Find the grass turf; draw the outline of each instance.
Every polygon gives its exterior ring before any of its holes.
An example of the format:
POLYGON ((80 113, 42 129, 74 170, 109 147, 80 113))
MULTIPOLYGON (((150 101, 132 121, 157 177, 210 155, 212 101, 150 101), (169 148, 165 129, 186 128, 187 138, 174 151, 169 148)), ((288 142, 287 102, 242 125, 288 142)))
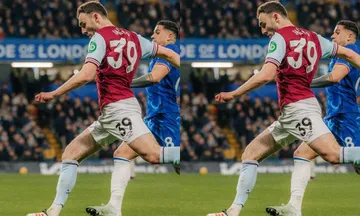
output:
MULTIPOLYGON (((180 176, 173 174, 147 174, 137 176, 136 180, 130 182, 123 204, 123 216, 204 216, 208 213, 217 212, 229 206, 233 200, 238 177, 234 176, 208 175, 202 176, 185 174, 180 176)), ((360 216, 359 194, 360 190, 360 176, 353 174, 323 174, 317 176, 316 180, 310 182, 303 205, 303 216, 360 216)), ((0 175, 0 215, 20 216, 28 213, 37 212, 45 208, 49 207, 55 195, 55 189, 58 176, 24 175, 12 175, 0 175)), ((77 183, 62 213, 65 216, 77 216, 86 215, 84 208, 89 205, 98 205, 108 202, 110 186, 110 174, 80 174, 77 183)), ((267 205, 278 205, 282 203, 287 203, 289 196, 290 174, 260 174, 255 187, 241 215, 252 216, 266 215, 264 210, 267 205)))

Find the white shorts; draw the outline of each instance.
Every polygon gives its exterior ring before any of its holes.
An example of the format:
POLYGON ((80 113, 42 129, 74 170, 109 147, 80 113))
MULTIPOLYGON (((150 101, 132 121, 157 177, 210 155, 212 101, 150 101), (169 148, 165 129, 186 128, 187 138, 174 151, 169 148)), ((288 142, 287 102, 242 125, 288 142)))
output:
POLYGON ((268 129, 277 143, 282 146, 285 146, 290 144, 296 140, 301 140, 309 144, 317 138, 325 134, 330 133, 330 131, 323 121, 320 106, 316 98, 309 98, 288 104, 283 107, 280 117, 273 124, 268 127, 268 129))
POLYGON ((133 97, 108 104, 103 107, 102 112, 98 120, 88 127, 88 129, 96 142, 102 146, 111 145, 115 140, 120 140, 125 141, 128 145, 137 138, 145 134, 150 133, 150 131, 143 121, 141 113, 141 109, 137 100, 133 97))

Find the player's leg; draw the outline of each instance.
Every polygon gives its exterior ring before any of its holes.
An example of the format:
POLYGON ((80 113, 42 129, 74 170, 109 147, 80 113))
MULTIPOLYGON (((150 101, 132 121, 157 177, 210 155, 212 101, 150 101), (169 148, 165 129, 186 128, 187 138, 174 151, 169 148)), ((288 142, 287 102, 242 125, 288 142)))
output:
POLYGON ((109 202, 116 210, 116 212, 121 212, 122 201, 125 193, 125 191, 131 176, 131 160, 135 159, 138 155, 129 147, 127 143, 123 142, 114 153, 114 170, 112 174, 111 185, 111 196, 109 202))
MULTIPOLYGON (((97 144, 89 130, 84 130, 81 134, 76 137, 65 149, 62 156, 62 164, 59 178, 56 190, 56 195, 52 205, 46 212, 47 216, 58 216, 60 213, 67 200, 69 195, 73 188, 75 184, 77 176, 77 169, 80 162, 90 155, 99 150, 101 146, 97 144)), ((29 214, 29 216, 35 215, 37 214, 29 214)))
POLYGON ((237 190, 235 198, 233 203, 230 208, 222 213, 218 213, 208 214, 208 216, 238 216, 246 202, 250 193, 255 185, 257 174, 257 168, 260 162, 267 157, 277 151, 282 147, 279 143, 289 143, 289 141, 293 141, 293 137, 285 132, 281 131, 281 127, 278 122, 274 122, 274 124, 268 129, 264 131, 251 142, 246 148, 242 156, 242 167, 239 178, 237 186, 237 190), (279 132, 274 134, 274 130, 279 132), (279 137, 276 137, 276 134, 279 134, 279 137), (275 139, 279 141, 278 144, 275 139))
POLYGON ((291 197, 289 202, 298 212, 302 212, 301 211, 302 202, 307 185, 310 180, 311 174, 311 161, 318 156, 307 144, 303 142, 297 149, 294 153, 294 168, 291 179, 291 197))
MULTIPOLYGON (((110 212, 116 211, 116 215, 121 214, 122 201, 131 173, 131 167, 128 162, 138 156, 124 141, 114 153, 114 170, 112 175, 111 186, 111 195, 110 200, 108 204, 104 206, 91 206, 86 209, 87 212, 93 215, 106 215, 110 212)), ((149 128, 156 138, 157 142, 164 146, 180 146, 180 119, 170 118, 173 124, 169 124, 169 121, 166 121, 166 114, 163 115, 159 115, 155 117, 147 119, 144 121, 147 127, 149 128), (178 132, 174 134, 169 132, 169 130, 173 132, 177 130, 178 132), (174 135, 173 138, 169 137, 169 133, 170 134, 174 135)))
POLYGON ((135 159, 134 159, 130 161, 131 170, 131 174, 130 179, 132 179, 132 180, 136 178, 135 166, 136 164, 135 159))
POLYGON ((171 163, 180 164, 180 147, 172 147, 166 148, 160 147, 158 143, 150 131, 141 118, 141 109, 135 97, 104 106, 103 112, 107 114, 100 120, 106 130, 115 137, 124 141, 140 156, 145 160, 152 164, 167 163, 171 163))
POLYGON ((306 187, 310 179, 311 171, 311 160, 318 156, 307 144, 303 142, 296 150, 294 153, 294 168, 291 179, 291 194, 289 202, 287 205, 277 206, 268 206, 266 209, 268 213, 272 213, 274 215, 289 215, 287 214, 296 215, 301 215, 301 210, 302 202, 304 195, 306 187))
POLYGON ((313 158, 310 162, 311 166, 310 179, 313 180, 316 178, 316 170, 315 172, 316 164, 316 157, 314 160, 313 158))
POLYGON ((121 216, 121 212, 122 202, 125 192, 127 186, 130 179, 131 173, 131 166, 130 161, 134 159, 138 156, 125 142, 121 142, 123 143, 118 147, 114 153, 114 168, 111 179, 111 192, 109 201, 107 205, 101 206, 90 206, 86 208, 86 212, 92 215, 108 215, 121 216))
MULTIPOLYGON (((343 147, 360 147, 360 114, 354 113, 342 113, 330 119, 328 122, 332 123, 331 124, 327 124, 331 130, 339 144, 343 147)), ((354 166, 355 170, 359 175, 360 173, 360 168, 354 166)))

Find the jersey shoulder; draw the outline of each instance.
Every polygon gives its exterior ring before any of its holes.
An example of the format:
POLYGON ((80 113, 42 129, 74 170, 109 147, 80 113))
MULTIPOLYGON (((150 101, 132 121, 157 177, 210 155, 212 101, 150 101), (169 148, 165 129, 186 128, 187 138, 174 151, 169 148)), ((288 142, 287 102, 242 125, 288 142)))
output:
POLYGON ((355 44, 347 44, 345 47, 352 50, 357 53, 360 53, 360 51, 359 47, 355 44))
POLYGON ((180 54, 180 49, 178 45, 174 44, 168 44, 164 47, 174 51, 175 52, 179 54, 180 54))
POLYGON ((114 39, 129 38, 137 38, 137 34, 134 32, 127 30, 128 29, 119 28, 115 26, 110 26, 99 29, 95 32, 99 34, 106 40, 106 41, 114 39))

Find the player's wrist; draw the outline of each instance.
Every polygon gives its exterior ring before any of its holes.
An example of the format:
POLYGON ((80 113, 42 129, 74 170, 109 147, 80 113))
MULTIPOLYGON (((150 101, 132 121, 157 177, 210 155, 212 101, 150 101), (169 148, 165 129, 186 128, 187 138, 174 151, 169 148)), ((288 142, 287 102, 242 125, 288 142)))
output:
POLYGON ((56 97, 60 95, 58 91, 59 90, 55 90, 51 92, 54 97, 56 97))

